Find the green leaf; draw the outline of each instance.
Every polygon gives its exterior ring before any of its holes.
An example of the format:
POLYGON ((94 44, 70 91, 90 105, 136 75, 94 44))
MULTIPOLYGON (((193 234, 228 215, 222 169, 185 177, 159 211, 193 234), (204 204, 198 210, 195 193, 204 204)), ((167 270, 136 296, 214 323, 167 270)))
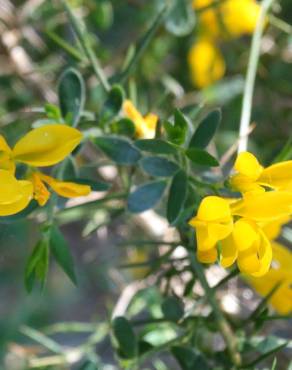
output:
POLYGON ((134 123, 130 119, 126 118, 123 118, 115 122, 111 125, 112 132, 115 134, 120 135, 124 135, 129 137, 133 137, 136 131, 134 123))
POLYGON ((198 165, 214 167, 219 166, 218 160, 204 150, 200 149, 190 148, 192 149, 187 149, 185 153, 186 153, 187 157, 194 163, 198 165))
POLYGON ((164 317, 169 320, 176 322, 180 320, 184 314, 184 310, 182 302, 176 297, 167 297, 163 302, 161 307, 164 317))
POLYGON ((130 323, 126 318, 122 317, 116 317, 113 321, 112 323, 112 327, 114 336, 118 343, 119 348, 122 354, 123 355, 127 358, 132 358, 136 356, 138 347, 136 336, 130 323))
POLYGON ((97 364, 91 361, 87 361, 78 369, 81 370, 98 370, 98 368, 97 364))
POLYGON ((111 89, 101 111, 101 120, 102 122, 106 122, 112 120, 120 111, 121 110, 124 98, 124 92, 121 86, 119 85, 114 85, 111 89))
POLYGON ((167 206, 167 218, 170 224, 174 224, 183 209, 186 198, 187 192, 187 176, 184 170, 179 170, 173 178, 170 189, 169 194, 167 206))
POLYGON ((37 243, 33 251, 28 260, 25 271, 25 284, 27 292, 31 292, 37 280, 40 282, 42 287, 44 286, 46 279, 48 269, 49 259, 49 249, 47 240, 44 238, 37 243))
POLYGON ((67 275, 72 282, 76 285, 77 282, 74 267, 74 262, 70 250, 69 246, 67 242, 60 231, 56 226, 52 226, 50 233, 50 248, 53 255, 55 259, 60 266, 67 275))
POLYGON ((140 150, 152 153, 159 154, 168 154, 170 155, 178 153, 176 147, 169 143, 163 140, 159 139, 140 139, 135 142, 135 146, 137 146, 140 150))
POLYGON ((140 152, 137 148, 133 146, 131 142, 127 139, 114 136, 105 136, 103 137, 99 137, 94 139, 94 143, 111 159, 115 162, 119 164, 130 165, 135 164, 139 160, 141 156, 140 152))
POLYGON ((174 175, 179 169, 178 165, 175 163, 164 158, 160 157, 150 156, 152 157, 147 157, 143 158, 140 162, 140 164, 143 170, 149 174, 149 175, 159 177, 170 177, 174 175))
POLYGON ((183 370, 206 370, 210 369, 206 360, 202 355, 193 349, 189 347, 175 346, 176 347, 172 347, 171 351, 173 355, 183 370))
POLYGON ((69 68, 63 72, 60 78, 58 89, 59 101, 60 106, 62 115, 65 121, 66 121, 73 126, 77 126, 80 118, 81 112, 83 111, 85 100, 85 85, 83 79, 81 75, 75 68, 69 68))
POLYGON ((196 130, 190 141, 189 148, 198 148, 202 149, 206 148, 208 144, 209 144, 216 132, 221 120, 221 112, 218 108, 208 114, 202 121, 196 130))
POLYGON ((166 29, 173 34, 177 36, 185 36, 189 34, 193 29, 195 25, 195 13, 192 8, 191 1, 187 0, 173 0, 173 3, 166 21, 166 29))
POLYGON ((166 181, 156 181, 141 185, 138 187, 129 195, 128 200, 128 208, 130 212, 137 213, 143 212, 154 207, 158 202, 161 198, 164 192, 166 185, 166 181))
POLYGON ((174 115, 174 124, 171 123, 167 121, 163 123, 163 125, 167 134, 168 140, 173 143, 177 145, 181 145, 185 142, 186 136, 188 129, 188 124, 186 119, 182 112, 178 109, 176 109, 174 115))

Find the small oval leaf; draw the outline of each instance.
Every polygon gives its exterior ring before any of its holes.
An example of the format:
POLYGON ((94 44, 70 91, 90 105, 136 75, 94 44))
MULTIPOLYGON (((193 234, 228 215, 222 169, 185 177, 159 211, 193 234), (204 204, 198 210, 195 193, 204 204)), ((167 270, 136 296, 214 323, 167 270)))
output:
POLYGON ((132 358, 136 356, 137 354, 137 348, 138 348, 136 336, 130 323, 126 318, 122 317, 116 317, 113 321, 112 326, 114 335, 118 343, 119 348, 120 352, 124 357, 128 358, 132 358))
POLYGON ((183 315, 184 313, 184 309, 181 301, 176 297, 167 297, 163 302, 161 307, 164 317, 169 320, 177 322, 183 315))
POLYGON ((119 164, 130 165, 135 163, 139 160, 141 156, 140 152, 137 148, 133 146, 131 142, 127 139, 114 136, 105 136, 103 137, 99 137, 94 139, 94 143, 111 159, 115 162, 119 164))
POLYGON ((218 108, 208 114, 202 121, 196 130, 191 139, 189 144, 189 148, 198 148, 202 149, 206 148, 208 144, 209 144, 216 132, 221 120, 221 112, 218 108))
POLYGON ((166 22, 166 26, 167 30, 176 36, 185 36, 189 34, 193 29, 195 25, 195 13, 193 9, 189 0, 173 0, 173 4, 171 8, 166 22))
POLYGON ((187 193, 187 176, 184 170, 179 170, 173 178, 170 188, 167 206, 167 218, 170 224, 174 224, 183 209, 187 193))
POLYGON ((136 213, 140 213, 152 208, 156 205, 161 198, 163 194, 166 187, 166 181, 155 181, 140 186, 135 189, 128 197, 128 208, 130 212, 136 213))
POLYGON ((207 152, 206 151, 201 149, 191 148, 192 149, 187 149, 186 152, 187 157, 194 163, 198 165, 214 167, 219 166, 219 164, 216 158, 215 158, 207 152))
POLYGON ((170 177, 174 175, 179 169, 179 166, 175 163, 166 159, 166 158, 151 156, 153 157, 149 157, 143 158, 140 162, 140 164, 143 170, 149 174, 149 175, 159 177, 170 177))
POLYGON ((118 114, 121 109, 123 103, 124 97, 124 92, 121 86, 119 85, 114 85, 109 92, 108 96, 102 108, 101 113, 101 118, 102 122, 106 121, 110 121, 112 119, 118 114))
POLYGON ((72 68, 66 69, 60 77, 58 89, 59 101, 61 112, 63 117, 66 122, 73 126, 77 125, 79 121, 82 110, 83 111, 85 100, 85 86, 84 81, 80 73, 76 69, 72 68))
POLYGON ((176 154, 177 150, 175 146, 163 140, 159 139, 140 139, 135 142, 135 146, 137 146, 140 150, 152 153, 159 154, 176 154))

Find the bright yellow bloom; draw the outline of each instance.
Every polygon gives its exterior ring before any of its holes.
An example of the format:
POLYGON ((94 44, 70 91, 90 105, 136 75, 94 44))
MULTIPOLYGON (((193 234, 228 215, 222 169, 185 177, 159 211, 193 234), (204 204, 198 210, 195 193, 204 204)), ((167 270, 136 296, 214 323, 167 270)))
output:
POLYGON ((226 238, 232 231, 233 225, 230 207, 228 201, 222 198, 215 196, 208 196, 203 199, 199 207, 196 217, 192 218, 189 223, 192 227, 196 228, 198 259, 202 261, 202 262, 212 263, 217 256, 215 251, 217 242, 226 238))
POLYGON ((281 284, 279 287, 269 300, 270 303, 279 314, 288 314, 292 312, 292 272, 291 268, 292 264, 292 254, 290 250, 279 243, 274 242, 272 243, 273 255, 273 259, 271 269, 262 277, 257 277, 245 276, 245 278, 248 282, 257 292, 263 296, 266 296, 277 284, 281 284))
POLYGON ((241 219, 234 223, 234 227, 232 233, 225 239, 221 243, 222 248, 221 253, 221 265, 224 267, 229 267, 236 261, 241 272, 255 276, 262 276, 269 270, 272 258, 272 250, 270 242, 262 230, 253 221, 246 219, 241 219))
POLYGON ((0 169, 0 216, 5 216, 12 215, 19 212, 25 208, 28 204, 32 198, 33 194, 33 188, 31 182, 23 180, 17 180, 14 176, 10 171, 0 169))
POLYGON ((269 240, 273 240, 277 238, 280 235, 282 228, 283 225, 289 222, 291 217, 286 215, 286 216, 279 217, 279 218, 262 224, 261 227, 265 234, 268 238, 269 240))
POLYGON ((75 197, 89 194, 90 190, 90 186, 56 180, 49 176, 33 171, 28 181, 18 180, 14 177, 15 167, 15 162, 20 162, 30 166, 44 167, 53 165, 60 162, 73 151, 75 147, 80 143, 82 136, 81 132, 74 128, 65 125, 57 124, 43 126, 32 130, 22 137, 11 150, 4 137, 0 136, 0 183, 3 188, 3 198, 0 211, 1 216, 17 213, 26 207, 32 198, 36 199, 41 206, 45 205, 51 195, 44 183, 46 183, 58 194, 65 197, 75 197))
POLYGON ((248 152, 243 152, 238 155, 234 165, 234 169, 236 172, 230 179, 230 185, 235 189, 243 193, 250 192, 259 192, 264 191, 264 186, 275 190, 288 190, 292 191, 292 161, 286 161, 274 164, 266 168, 260 165, 260 164, 254 155, 248 152))
POLYGON ((210 85, 215 82, 219 80, 224 76, 225 70, 225 62, 223 57, 220 51, 216 46, 213 41, 206 38, 199 38, 194 44, 191 48, 188 54, 188 62, 193 83, 199 88, 203 88, 210 85))
POLYGON ((150 113, 143 117, 130 100, 125 100, 123 104, 123 109, 124 113, 128 118, 132 120, 135 126, 135 130, 136 130, 135 134, 137 138, 143 138, 150 139, 155 137, 156 126, 158 120, 158 116, 152 113, 150 113))
MULTIPOLYGON (((227 38, 236 38, 246 34, 250 34, 254 31, 260 12, 260 5, 254 0, 226 0, 221 3, 203 11, 199 15, 199 19, 200 27, 202 27, 204 33, 210 37, 218 39, 227 38)), ((194 9, 199 10, 210 5, 215 1, 211 0, 194 0, 194 9)))

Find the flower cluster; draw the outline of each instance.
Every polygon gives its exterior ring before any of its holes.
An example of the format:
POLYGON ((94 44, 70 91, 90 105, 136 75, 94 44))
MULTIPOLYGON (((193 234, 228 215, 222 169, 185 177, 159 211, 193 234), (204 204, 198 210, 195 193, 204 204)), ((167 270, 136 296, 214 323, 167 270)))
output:
POLYGON ((234 39, 246 34, 252 34, 255 28, 260 12, 260 5, 254 0, 226 0, 219 4, 212 6, 213 0, 194 0, 194 9, 197 10, 199 21, 199 33, 196 41, 189 51, 188 58, 192 80, 197 87, 202 88, 207 86, 222 78, 225 72, 225 62, 222 54, 218 46, 220 41, 225 40, 234 39))
POLYGON ((0 216, 5 216, 15 214, 19 212, 25 208, 33 198, 42 206, 46 204, 50 196, 47 185, 58 194, 64 197, 76 197, 89 194, 91 190, 89 186, 70 182, 61 181, 40 172, 36 167, 45 167, 54 165, 60 162, 74 150, 81 140, 82 135, 77 129, 61 124, 50 124, 32 130, 25 135, 17 142, 13 148, 8 145, 4 137, 0 135, 0 216), (20 179, 16 178, 16 163, 21 163, 28 166, 24 179, 20 179))
POLYGON ((220 254, 220 262, 223 267, 229 267, 236 261, 241 272, 256 277, 263 276, 269 271, 273 256, 271 241, 277 236, 282 225, 289 221, 292 211, 292 161, 280 162, 264 169, 250 152, 244 152, 238 155, 234 168, 235 172, 229 180, 231 187, 235 190, 241 192, 242 197, 238 199, 228 199, 215 196, 208 196, 203 199, 200 205, 196 216, 190 220, 190 225, 196 229, 197 243, 197 255, 199 260, 204 263, 211 263, 216 262, 219 250, 220 254))

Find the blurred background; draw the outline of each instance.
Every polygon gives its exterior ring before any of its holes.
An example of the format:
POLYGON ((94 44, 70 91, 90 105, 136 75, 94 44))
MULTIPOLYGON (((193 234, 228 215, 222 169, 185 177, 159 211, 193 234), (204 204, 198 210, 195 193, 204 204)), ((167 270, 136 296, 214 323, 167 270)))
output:
MULTIPOLYGON (((118 211, 122 206, 117 199, 108 205, 111 210, 102 208, 89 210, 79 207, 77 214, 60 213, 59 220, 74 257, 78 279, 78 287, 73 285, 55 263, 51 264, 46 289, 26 294, 23 284, 23 277, 26 261, 32 248, 38 240, 37 218, 20 219, 16 222, 0 221, 0 357, 1 369, 25 369, 25 355, 41 351, 31 340, 33 333, 27 331, 30 327, 52 334, 62 345, 73 346, 83 344, 97 327, 100 337, 95 339, 102 370, 119 369, 103 325, 121 302, 121 293, 130 283, 144 276, 150 269, 161 268, 154 263, 143 265, 144 260, 155 261, 158 255, 155 245, 127 243, 126 240, 138 240, 142 234, 145 240, 173 240, 174 236, 163 217, 153 212, 137 216, 121 217, 118 211), (65 335, 56 325, 68 321, 76 322, 65 335), (121 268, 129 262, 142 263, 138 268, 121 268)), ((223 107, 223 121, 216 139, 216 151, 220 157, 237 141, 245 76, 251 41, 251 32, 241 32, 237 35, 209 37, 200 13, 191 7, 190 29, 182 32, 167 22, 160 22, 136 67, 124 84, 126 92, 142 113, 153 112, 165 119, 172 113, 172 107, 176 106, 187 112, 193 112, 194 107, 201 106, 203 113, 212 107, 223 107), (200 63, 219 63, 210 80, 200 79, 200 63), (212 42, 213 51, 205 53, 192 48, 206 38, 212 42)), ((104 100, 104 95, 75 38, 60 1, 31 0, 23 1, 0 0, 0 129, 12 144, 35 123, 45 118, 43 107, 47 103, 58 104, 57 83, 62 72, 69 66, 74 66, 81 72, 86 83, 86 111, 97 114, 104 100)), ((274 1, 272 18, 267 22, 256 83, 252 120, 255 124, 250 140, 250 148, 264 164, 269 163, 287 144, 287 150, 291 150, 292 99, 292 4, 290 0, 274 1)), ((86 25, 90 35, 89 41, 100 61, 109 80, 118 81, 127 69, 127 61, 161 10, 162 0, 70 0, 70 4, 78 16, 86 25)), ((258 303, 258 298, 248 286, 232 281, 222 294, 221 304, 235 316, 244 315, 258 303)), ((150 280, 130 307, 133 313, 144 309, 158 316, 163 293, 150 280)), ((270 322, 265 328, 266 332, 291 339, 291 322, 270 322)), ((144 369, 179 369, 179 365, 166 355, 152 361, 144 369)), ((116 174, 115 168, 105 163, 98 171, 99 178, 114 183, 116 174)), ((152 343, 159 343, 160 337, 171 338, 172 327, 165 326, 157 333, 151 332, 152 343)), ((288 369, 291 350, 281 352, 279 369, 288 369)), ((225 273, 214 266, 210 278, 215 285, 225 273)), ((81 170, 84 174, 97 172, 96 167, 81 164, 81 170)), ((85 155, 86 160, 96 161, 89 148, 85 155)), ((202 336, 206 346, 214 339, 202 336)), ((75 368, 56 364, 55 369, 75 368)), ((184 266, 182 261, 176 268, 183 271, 184 266)), ((167 273, 167 266, 160 271, 167 273)))

